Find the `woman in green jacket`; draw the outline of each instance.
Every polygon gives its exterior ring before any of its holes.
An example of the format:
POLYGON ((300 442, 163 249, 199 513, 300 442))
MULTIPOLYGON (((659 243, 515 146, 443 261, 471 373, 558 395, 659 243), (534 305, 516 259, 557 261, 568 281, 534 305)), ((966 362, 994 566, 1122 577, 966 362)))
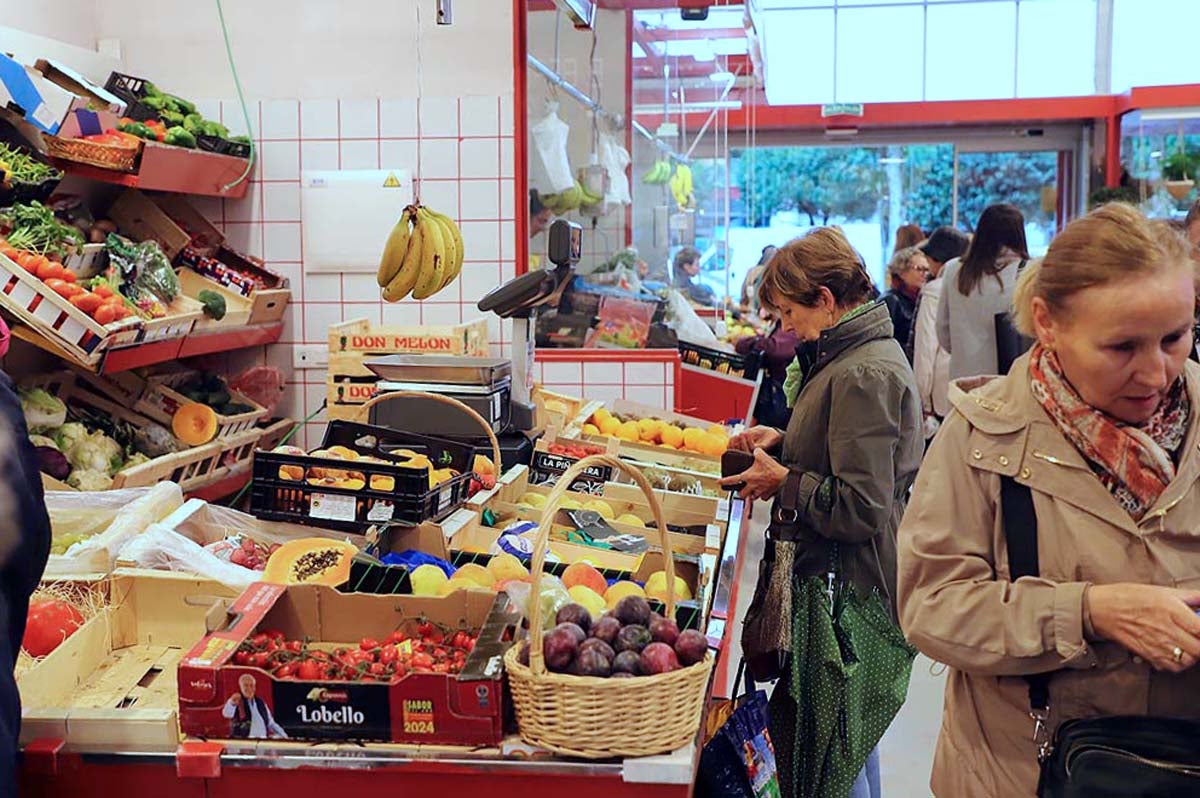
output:
MULTIPOLYGON (((795 333, 802 341, 789 385, 794 409, 786 431, 757 425, 730 440, 731 448, 754 453, 754 465, 725 484, 746 483, 739 495, 749 499, 773 499, 769 537, 795 542, 794 574, 801 577, 825 575, 834 559, 840 578, 867 594, 877 592, 895 619, 896 531, 904 510, 906 495, 920 465, 923 451, 921 403, 911 368, 896 339, 886 305, 873 299, 870 280, 844 234, 830 228, 818 228, 784 246, 766 268, 759 291, 760 302, 779 316, 784 329, 795 333)), ((782 678, 771 699, 771 730, 779 755, 781 784, 789 795, 793 724, 798 709, 782 678)), ((878 753, 874 753, 850 795, 878 797, 878 753)), ((751 606, 749 613, 771 609, 751 606)))

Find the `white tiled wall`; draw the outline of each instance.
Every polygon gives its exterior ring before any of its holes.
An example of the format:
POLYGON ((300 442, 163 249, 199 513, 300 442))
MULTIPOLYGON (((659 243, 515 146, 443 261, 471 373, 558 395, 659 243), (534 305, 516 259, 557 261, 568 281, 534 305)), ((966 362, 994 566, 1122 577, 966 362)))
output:
MULTIPOLYGON (((248 105, 260 152, 246 197, 240 200, 200 200, 195 205, 224 230, 232 246, 265 259, 269 267, 291 278, 293 295, 280 344, 229 356, 229 368, 264 363, 281 368, 292 380, 280 411, 296 419, 304 418, 318 410, 325 395, 325 370, 292 370, 293 346, 326 344, 329 325, 363 316, 375 324, 406 325, 461 323, 481 316, 474 303, 498 284, 514 276, 515 236, 512 166, 513 135, 511 95, 424 98, 419 102, 412 98, 270 99, 248 105), (391 167, 410 168, 419 179, 416 189, 422 201, 459 221, 467 252, 459 281, 427 301, 382 302, 373 274, 305 274, 299 176, 306 169, 370 169, 391 167)), ((245 124, 237 102, 201 102, 201 112, 221 120, 235 133, 244 132, 245 124)), ((492 317, 489 321, 494 354, 507 355, 511 344, 511 326, 492 317)), ((315 445, 325 426, 323 413, 307 425, 307 442, 315 445)), ((387 231, 380 231, 380 247, 387 231)))
POLYGON ((584 360, 566 360, 570 355, 561 351, 555 353, 555 360, 537 363, 535 377, 550 390, 574 396, 584 396, 592 400, 624 399, 659 408, 675 409, 675 361, 666 359, 671 353, 663 353, 663 360, 619 362, 588 362, 584 360))

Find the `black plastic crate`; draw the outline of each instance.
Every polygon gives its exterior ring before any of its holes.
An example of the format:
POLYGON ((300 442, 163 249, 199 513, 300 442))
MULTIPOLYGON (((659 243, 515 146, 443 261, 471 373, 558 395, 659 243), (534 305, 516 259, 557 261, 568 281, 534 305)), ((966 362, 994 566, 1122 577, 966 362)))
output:
POLYGON ((234 141, 215 136, 197 134, 195 137, 197 141, 197 149, 204 151, 241 158, 249 158, 251 153, 251 146, 247 143, 234 141))
POLYGON ((113 71, 105 83, 105 90, 126 102, 128 107, 124 116, 135 121, 141 122, 158 119, 159 115, 158 111, 140 101, 147 95, 146 84, 150 81, 140 78, 113 71))
POLYGON ((474 447, 430 437, 345 421, 331 421, 321 447, 346 446, 362 455, 381 458, 389 462, 376 463, 262 451, 254 453, 250 511, 258 518, 284 521, 344 531, 361 532, 371 526, 389 523, 415 524, 442 517, 463 504, 470 495, 474 447), (435 468, 452 468, 460 474, 430 489, 426 468, 407 467, 391 461, 389 455, 400 448, 428 456, 435 468), (362 488, 338 484, 353 479, 362 480, 362 488), (311 484, 310 479, 330 479, 328 484, 311 484))
POLYGON ((714 349, 680 340, 678 344, 682 363, 708 369, 734 377, 753 381, 757 378, 758 364, 756 359, 730 352, 714 349))

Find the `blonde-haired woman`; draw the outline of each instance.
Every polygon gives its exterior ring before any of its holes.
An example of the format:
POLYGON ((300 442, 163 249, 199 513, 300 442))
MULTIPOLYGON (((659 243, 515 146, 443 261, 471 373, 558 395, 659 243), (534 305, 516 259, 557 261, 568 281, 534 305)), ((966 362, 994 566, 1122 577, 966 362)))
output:
MULTIPOLYGON (((783 540, 795 545, 794 574, 801 577, 826 575, 834 559, 838 573, 867 595, 877 592, 895 617, 895 532, 903 513, 905 497, 922 458, 921 407, 912 371, 894 335, 887 307, 872 298, 872 285, 856 253, 843 234, 831 228, 819 228, 784 246, 767 265, 759 290, 761 304, 778 315, 784 330, 795 333, 802 343, 785 391, 793 408, 787 430, 756 426, 730 440, 732 448, 754 453, 754 466, 724 483, 746 483, 740 494, 749 499, 773 499, 766 555, 760 574, 760 588, 747 615, 777 612, 779 607, 763 606, 762 581, 771 571, 775 541, 783 540)), ((798 708, 783 677, 771 697, 771 733, 777 749, 783 794, 792 796, 791 757, 804 755, 793 739, 798 708)), ((850 795, 878 798, 878 757, 873 754, 850 795)))
POLYGON ((1052 242, 1044 259, 1026 266, 1015 292, 1017 327, 1037 343, 1006 375, 951 386, 952 411, 925 459, 899 534, 899 592, 902 626, 914 646, 951 668, 931 785, 937 796, 1033 796, 1037 790, 1038 754, 1031 709, 1046 710, 1045 737, 1066 719, 1115 714, 1200 716, 1200 622, 1194 608, 1200 605, 1200 428, 1200 366, 1186 361, 1192 344, 1193 277, 1186 247, 1179 235, 1149 222, 1130 205, 1109 204, 1068 225, 1052 242), (1036 575, 1012 580, 1013 571, 1033 571, 1009 561, 1002 493, 1031 497, 1036 539, 1036 575), (1050 673, 1046 702, 1036 698, 1024 677, 1050 673))

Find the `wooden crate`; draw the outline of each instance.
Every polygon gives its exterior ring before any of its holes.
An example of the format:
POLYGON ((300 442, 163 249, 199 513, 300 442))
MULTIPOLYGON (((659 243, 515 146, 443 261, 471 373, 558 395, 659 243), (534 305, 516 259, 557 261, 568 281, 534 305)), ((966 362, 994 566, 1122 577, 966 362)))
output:
POLYGON ((62 739, 73 751, 175 751, 180 740, 177 717, 177 665, 182 655, 208 631, 207 619, 222 602, 235 598, 237 593, 213 581, 169 572, 117 569, 110 580, 108 606, 81 627, 49 655, 17 677, 22 703, 21 743, 40 738, 62 739))
POLYGON ((195 330, 209 330, 230 327, 240 327, 249 324, 253 303, 251 299, 193 271, 185 266, 178 270, 181 290, 185 296, 198 301, 199 292, 206 290, 212 291, 223 297, 226 303, 226 314, 220 321, 203 315, 195 323, 195 330))
POLYGON ((210 257, 191 247, 185 248, 182 257, 182 262, 199 274, 248 299, 251 303, 248 323, 252 325, 277 322, 282 318, 290 301, 291 295, 287 278, 268 269, 261 259, 238 252, 223 245, 210 257), (262 282, 262 287, 258 287, 254 278, 262 282))
MULTIPOLYGON (((118 472, 113 479, 112 489, 152 486, 163 481, 174 481, 185 491, 202 487, 212 481, 214 473, 219 467, 223 450, 220 442, 211 443, 155 458, 136 466, 118 472)), ((26 385, 44 388, 65 403, 68 407, 79 406, 108 415, 113 418, 139 427, 151 423, 149 419, 88 389, 73 372, 63 371, 22 381, 26 385)))
POLYGON ((282 417, 261 423, 262 436, 258 444, 259 449, 270 451, 280 445, 291 430, 297 425, 292 418, 282 417))
POLYGON ((158 243, 169 260, 173 261, 191 241, 191 236, 185 231, 152 199, 136 189, 126 188, 108 210, 108 215, 118 226, 122 233, 138 241, 154 240, 158 243))
POLYGON ((136 343, 142 330, 143 320, 133 317, 108 325, 101 325, 46 286, 44 282, 5 256, 0 254, 0 308, 13 315, 16 319, 57 344, 72 359, 86 365, 97 365, 108 348, 136 343))
POLYGON ((154 196, 153 201, 169 218, 179 228, 188 235, 189 241, 188 245, 202 254, 208 256, 215 254, 224 242, 224 235, 186 201, 179 195, 167 193, 154 196))
POLYGON ((142 320, 142 330, 137 339, 137 344, 185 337, 191 333, 197 321, 203 317, 202 304, 181 293, 169 304, 167 314, 158 318, 142 320))
MULTIPOLYGON (((134 407, 136 411, 170 428, 175 413, 180 407, 192 401, 175 389, 198 374, 195 370, 180 369, 148 377, 147 389, 134 407)), ((217 431, 215 439, 219 441, 234 437, 255 428, 259 421, 267 416, 268 411, 246 396, 230 389, 229 393, 232 401, 250 406, 252 410, 231 416, 217 415, 217 431)))
POLYGON ((366 319, 353 319, 329 327, 328 336, 331 365, 335 354, 352 352, 375 356, 402 353, 477 356, 482 357, 490 355, 486 318, 454 325, 394 326, 374 326, 366 319))

